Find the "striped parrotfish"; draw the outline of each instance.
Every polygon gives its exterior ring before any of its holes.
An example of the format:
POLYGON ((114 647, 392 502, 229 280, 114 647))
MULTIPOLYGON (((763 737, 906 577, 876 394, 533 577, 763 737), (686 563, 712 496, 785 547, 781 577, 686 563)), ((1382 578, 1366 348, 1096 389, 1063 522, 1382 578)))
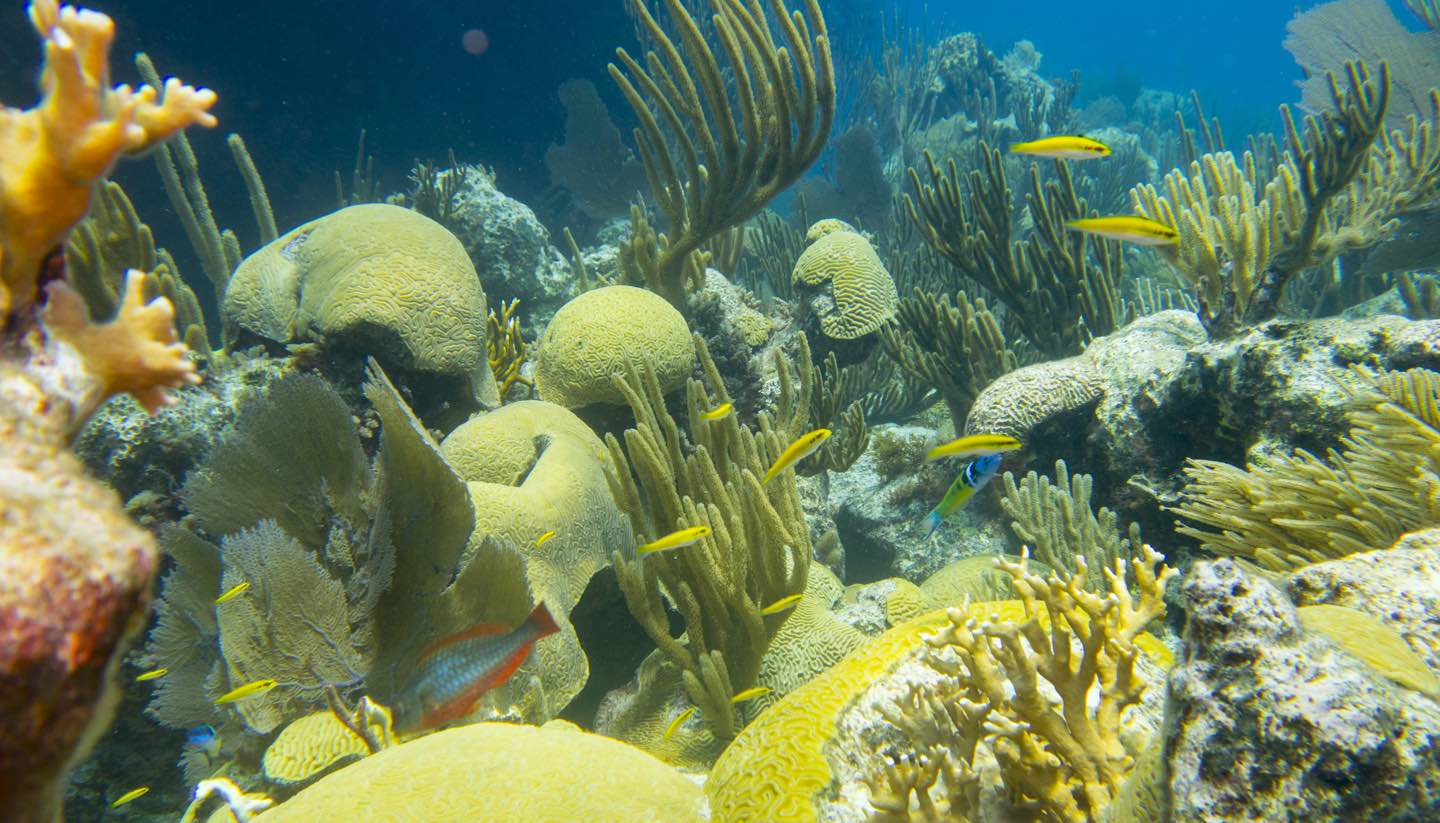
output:
POLYGON ((406 731, 437 727, 465 716, 486 692, 506 682, 526 659, 536 641, 559 630, 545 605, 541 602, 520 625, 512 629, 496 624, 478 624, 437 641, 422 654, 394 704, 396 727, 406 731))
POLYGON ((942 499, 927 517, 930 528, 926 538, 933 535, 945 518, 961 507, 993 478, 998 471, 1002 460, 1001 455, 988 455, 979 457, 967 464, 950 486, 942 499))

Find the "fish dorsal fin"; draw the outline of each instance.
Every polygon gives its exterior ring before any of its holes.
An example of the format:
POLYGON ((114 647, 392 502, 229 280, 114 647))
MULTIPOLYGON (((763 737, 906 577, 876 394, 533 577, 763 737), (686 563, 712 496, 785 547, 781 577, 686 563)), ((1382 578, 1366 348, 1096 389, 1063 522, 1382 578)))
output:
POLYGON ((423 651, 417 660, 424 661, 443 649, 462 641, 484 637, 503 635, 507 633, 512 629, 501 624, 487 623, 479 623, 440 639, 433 643, 423 651))

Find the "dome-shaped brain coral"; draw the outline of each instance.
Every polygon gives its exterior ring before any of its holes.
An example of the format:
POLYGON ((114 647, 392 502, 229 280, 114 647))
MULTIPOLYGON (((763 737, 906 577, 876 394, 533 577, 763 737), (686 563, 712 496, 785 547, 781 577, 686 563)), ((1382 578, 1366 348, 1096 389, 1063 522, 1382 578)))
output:
POLYGON ((301 342, 332 343, 340 339, 392 367, 461 380, 481 405, 498 405, 498 392, 486 358, 485 335, 487 310, 486 295, 474 267, 458 239, 438 223, 411 210, 384 204, 351 206, 305 224, 277 238, 242 262, 228 283, 222 306, 227 341, 234 341, 242 331, 281 343, 301 342))
MULTIPOLYGON (((282 785, 306 783, 343 762, 366 756, 369 751, 364 741, 338 719, 332 711, 324 710, 301 717, 287 725, 266 750, 262 759, 263 773, 268 780, 282 785)), ((371 727, 378 739, 388 735, 389 729, 376 724, 371 727)))
POLYGON ((813 241, 800 256, 793 270, 792 279, 797 283, 819 288, 828 283, 833 304, 819 309, 821 330, 833 339, 855 339, 871 333, 895 315, 900 302, 893 280, 868 240, 839 220, 822 220, 811 227, 807 237, 813 241))
POLYGON ((566 303, 554 316, 538 343, 535 368, 535 384, 541 399, 574 409, 593 403, 625 404, 625 399, 612 383, 614 376, 624 374, 629 363, 646 364, 654 370, 666 392, 679 388, 693 369, 695 358, 693 340, 684 318, 668 301, 651 291, 628 286, 609 286, 587 292, 566 303))
POLYGON ((701 788, 677 771, 627 744, 582 731, 567 722, 552 722, 540 727, 495 723, 474 724, 439 732, 383 751, 329 775, 261 817, 267 823, 332 820, 401 821, 554 821, 688 823, 704 819, 701 788))
POLYGON ((454 430, 441 444, 441 454, 467 486, 475 509, 475 530, 470 542, 473 547, 489 536, 519 548, 525 558, 528 578, 535 597, 546 602, 561 628, 558 642, 537 645, 534 660, 524 665, 538 671, 550 711, 557 711, 577 694, 588 677, 588 664, 568 617, 593 575, 610 564, 611 550, 626 550, 634 543, 629 524, 614 502, 603 469, 609 453, 596 435, 568 409, 542 401, 520 401, 472 418, 454 430))

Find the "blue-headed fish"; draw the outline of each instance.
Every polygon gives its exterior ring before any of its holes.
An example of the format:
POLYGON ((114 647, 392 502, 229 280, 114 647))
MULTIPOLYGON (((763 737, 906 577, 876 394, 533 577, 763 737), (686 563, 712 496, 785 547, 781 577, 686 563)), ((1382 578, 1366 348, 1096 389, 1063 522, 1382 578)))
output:
POLYGON ((405 730, 433 728, 463 717, 485 693, 508 680, 528 656, 536 641, 559 630, 546 606, 541 602, 520 625, 512 629, 497 624, 479 624, 440 640, 423 653, 394 704, 396 727, 405 730))
POLYGON ((187 733, 187 743, 196 749, 203 752, 212 759, 219 754, 219 737, 213 726, 207 725, 201 725, 189 729, 187 733))
POLYGON ((978 458, 967 464, 950 486, 942 499, 926 518, 930 526, 927 538, 937 530, 944 519, 961 507, 993 478, 1001 465, 1002 459, 1000 455, 986 455, 978 458))

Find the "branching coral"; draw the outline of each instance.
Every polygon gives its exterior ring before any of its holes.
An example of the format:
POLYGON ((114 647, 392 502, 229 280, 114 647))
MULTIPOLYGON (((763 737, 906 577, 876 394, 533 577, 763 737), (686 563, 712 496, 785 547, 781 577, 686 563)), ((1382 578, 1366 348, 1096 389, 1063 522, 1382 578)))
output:
POLYGON ((1342 450, 1330 449, 1324 459, 1301 449, 1244 470, 1221 462, 1192 460, 1186 469, 1189 481, 1180 504, 1173 509, 1179 516, 1217 531, 1182 524, 1177 530, 1200 540, 1208 552, 1248 558, 1272 570, 1289 570, 1312 563, 1391 546, 1404 532, 1440 523, 1440 375, 1422 368, 1403 372, 1375 373, 1358 369, 1353 373, 1362 386, 1350 389, 1357 403, 1349 415, 1353 428, 1342 441, 1342 450))
POLYGON ((681 0, 667 0, 666 7, 680 37, 678 47, 641 0, 631 0, 632 9, 659 49, 646 54, 648 69, 623 49, 616 50, 621 65, 608 68, 641 122, 634 134, 653 197, 669 225, 669 233, 656 235, 632 216, 630 252, 623 257, 627 279, 649 286, 683 311, 687 291, 701 287, 704 265, 695 254, 712 236, 751 217, 804 173, 823 150, 834 120, 835 88, 828 33, 817 1, 806 0, 805 13, 791 13, 782 0, 771 0, 773 25, 758 2, 747 7, 739 0, 712 0, 714 28, 728 62, 724 70, 694 19, 681 0), (771 25, 779 26, 785 46, 778 44, 771 25))
POLYGON ((896 362, 910 379, 937 388, 946 402, 957 431, 961 428, 977 396, 989 383, 1019 366, 1016 355, 1008 346, 1000 324, 981 298, 972 301, 964 291, 957 292, 953 305, 948 295, 935 296, 916 289, 914 295, 901 301, 895 322, 881 328, 880 339, 886 354, 896 362))
POLYGON ((1091 508, 1092 476, 1083 474, 1070 475, 1063 459, 1056 462, 1054 483, 1032 471, 1017 484, 1011 472, 1004 475, 1004 496, 1000 503, 1011 520, 1010 527, 1036 558, 1065 576, 1076 575, 1083 567, 1089 570, 1083 585, 1090 591, 1101 591, 1104 586, 1104 572, 1116 563, 1128 561, 1142 544, 1137 523, 1131 523, 1126 537, 1121 535, 1116 515, 1104 506, 1094 513, 1091 508))
POLYGON ((1409 120, 1408 128, 1387 133, 1383 126, 1389 87, 1388 67, 1382 62, 1378 78, 1372 78, 1363 64, 1348 64, 1345 90, 1332 74, 1329 80, 1334 111, 1304 120, 1303 134, 1286 108, 1287 151, 1268 182, 1252 153, 1238 161, 1228 153, 1205 155, 1192 165, 1189 174, 1173 170, 1164 181, 1165 195, 1146 183, 1131 191, 1132 202, 1139 214, 1177 227, 1181 241, 1160 251, 1197 291, 1201 318, 1213 335, 1222 336, 1275 315, 1286 284, 1304 270, 1325 265, 1345 253, 1373 246, 1387 238, 1396 227, 1395 215, 1434 199, 1440 192, 1440 90, 1431 93, 1429 117, 1409 120))
POLYGON ((927 641, 935 651, 926 658, 928 664, 950 679, 952 695, 963 695, 970 704, 989 704, 984 739, 996 757, 1008 793, 1038 820, 1076 822, 1098 820, 1115 797, 1135 761, 1121 741, 1121 724, 1126 709, 1138 703, 1145 687, 1136 677, 1135 665, 1140 652, 1135 641, 1149 622, 1164 615, 1164 585, 1176 573, 1147 545, 1129 564, 1137 595, 1132 596, 1123 562, 1105 570, 1108 592, 1086 591, 1083 560, 1076 575, 1046 580, 1028 571, 1024 562, 997 561, 1010 576, 1026 612, 1023 622, 979 622, 960 609, 949 610, 949 624, 927 641), (1042 680, 1059 694, 1060 706, 1053 706, 1039 686, 1042 680), (1093 706, 1089 698, 1092 691, 1099 693, 1093 706))
POLYGON ((651 372, 633 370, 616 384, 627 398, 638 423, 625 433, 625 449, 614 435, 606 436, 612 459, 611 490, 630 519, 638 543, 679 529, 706 525, 711 533, 696 543, 679 549, 631 559, 616 551, 613 562, 629 608, 662 652, 681 669, 686 691, 717 738, 731 739, 740 726, 730 697, 755 684, 761 661, 772 637, 790 613, 763 615, 760 610, 780 599, 804 591, 810 563, 810 537, 792 473, 785 473, 763 486, 759 481, 766 468, 805 428, 809 410, 808 384, 796 393, 788 364, 776 353, 782 391, 776 417, 761 413, 758 432, 741 426, 734 414, 715 422, 702 419, 703 413, 731 399, 702 339, 695 340, 707 382, 690 381, 687 396, 689 430, 694 449, 683 448, 679 424, 667 413, 660 386, 651 372), (665 598, 669 597, 685 621, 686 633, 680 639, 671 634, 665 598))
POLYGON ((518 384, 527 388, 533 386, 533 380, 521 373, 528 354, 528 345, 524 338, 519 318, 514 315, 520 301, 512 300, 501 303, 501 312, 497 315, 494 309, 490 310, 487 319, 487 331, 486 335, 487 359, 498 386, 499 395, 503 400, 511 387, 518 384))
POLYGON ((1033 229, 1024 239, 1012 241, 1012 198, 1000 151, 981 144, 981 166, 963 181, 953 158, 944 172, 927 152, 928 184, 913 168, 909 172, 912 194, 906 196, 907 211, 926 241, 964 276, 978 283, 1008 309, 1007 321, 1045 356, 1058 357, 1077 353, 1091 337, 1106 335, 1129 319, 1119 292, 1123 261, 1117 244, 1067 230, 1065 222, 1091 215, 1088 205, 1076 193, 1068 166, 1056 161, 1056 179, 1043 182, 1037 165, 1030 165, 1030 191, 1026 196, 1033 229))

